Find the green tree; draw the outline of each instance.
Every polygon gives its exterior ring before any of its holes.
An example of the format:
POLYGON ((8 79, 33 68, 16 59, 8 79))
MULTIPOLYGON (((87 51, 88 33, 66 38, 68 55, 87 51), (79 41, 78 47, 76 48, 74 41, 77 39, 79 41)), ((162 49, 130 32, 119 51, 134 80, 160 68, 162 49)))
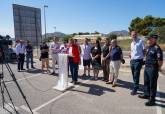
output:
POLYGON ((78 35, 83 35, 83 32, 79 32, 78 35))
POLYGON ((55 38, 51 37, 47 37, 46 39, 45 37, 43 41, 45 42, 49 42, 53 40, 55 38))
POLYGON ((160 37, 158 37, 158 41, 161 43, 165 43, 165 26, 161 27, 158 27, 156 28, 151 32, 156 34, 160 37))
POLYGON ((62 41, 67 42, 68 42, 71 37, 72 39, 72 35, 65 35, 62 39, 62 41))
POLYGON ((77 33, 74 33, 72 34, 73 36, 78 35, 77 33))
POLYGON ((155 17, 154 17, 150 15, 147 16, 146 16, 143 18, 137 17, 131 21, 129 28, 129 31, 135 30, 136 31, 142 35, 146 36, 147 35, 155 28, 157 27, 161 27, 165 25, 165 18, 155 17))
POLYGON ((99 35, 97 38, 98 41, 101 41, 102 39, 99 35))
POLYGON ((117 39, 117 35, 115 34, 109 34, 107 38, 110 40, 117 39))

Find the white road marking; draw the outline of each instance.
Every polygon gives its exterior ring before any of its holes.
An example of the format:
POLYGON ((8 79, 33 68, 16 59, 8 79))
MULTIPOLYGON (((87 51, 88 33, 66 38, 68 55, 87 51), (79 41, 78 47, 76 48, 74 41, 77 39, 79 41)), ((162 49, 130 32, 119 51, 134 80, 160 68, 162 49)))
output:
MULTIPOLYGON (((40 76, 42 74, 41 73, 31 76, 29 76, 26 78, 17 79, 18 82, 24 80, 31 78, 40 76)), ((14 82, 12 81, 10 82, 6 82, 6 84, 9 84, 14 82)))
MULTIPOLYGON (((9 112, 13 113, 16 112, 14 111, 14 108, 11 103, 7 103, 7 104, 6 103, 4 107, 5 107, 5 109, 3 109, 3 107, 0 107, 0 112, 1 114, 10 114, 9 112), (6 109, 8 109, 6 110, 6 109), (7 111, 7 110, 9 110, 7 111), (9 112, 8 111, 9 111, 9 112)), ((19 109, 18 107, 15 106, 15 109, 18 111, 19 109)))
MULTIPOLYGON (((32 112, 30 110, 27 106, 23 105, 19 107, 26 111, 30 113, 32 112)), ((33 111, 33 114, 40 114, 40 113, 33 111)))
MULTIPOLYGON (((160 106, 156 106, 157 114, 162 114, 162 108, 160 106)), ((157 95, 156 99, 160 101, 161 101, 160 94, 158 92, 157 95)), ((157 85, 157 91, 160 91, 159 85, 157 85)), ((160 105, 163 104, 161 102, 157 103, 159 102, 155 102, 160 105)))
POLYGON ((36 112, 42 108, 53 102, 57 100, 63 96, 71 92, 69 91, 66 92, 56 97, 45 103, 41 105, 34 109, 32 110, 35 112, 36 112))
MULTIPOLYGON (((12 104, 10 103, 6 104, 5 105, 6 108, 7 104, 9 108, 11 106, 13 108, 14 108, 12 104), (9 107, 9 105, 10 105, 10 106, 9 107)), ((19 108, 15 106, 15 109, 18 110, 19 110, 19 108)))
MULTIPOLYGON (((11 114, 9 112, 1 107, 0 108, 0 113, 3 114, 11 114)), ((14 113, 13 109, 12 111, 8 109, 11 113, 14 113)))
MULTIPOLYGON (((45 103, 39 106, 32 110, 35 112, 36 112, 42 108, 46 106, 55 101, 56 101, 67 94, 71 92, 72 91, 69 91, 65 92, 56 97, 45 103)), ((75 88, 81 87, 80 86, 80 85, 76 85, 75 88)), ((82 82, 85 83, 91 80, 87 80, 82 82)), ((103 72, 102 70, 99 74, 103 73, 103 72)))
MULTIPOLYGON (((156 106, 156 108, 157 114, 164 114, 162 112, 162 108, 160 106, 156 106)), ((160 94, 158 92, 157 95, 156 99, 160 101, 161 101, 160 94)), ((119 70, 122 72, 132 73, 129 71, 119 70)), ((157 91, 160 91, 159 84, 157 86, 157 91)), ((156 102, 157 104, 162 105, 162 103, 160 102, 156 102)), ((158 74, 162 77, 164 76, 160 73, 158 74)))

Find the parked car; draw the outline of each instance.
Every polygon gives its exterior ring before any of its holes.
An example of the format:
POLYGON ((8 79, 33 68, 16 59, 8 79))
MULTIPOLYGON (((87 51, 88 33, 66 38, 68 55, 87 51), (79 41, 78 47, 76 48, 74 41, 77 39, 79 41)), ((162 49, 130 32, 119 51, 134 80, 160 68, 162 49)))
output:
POLYGON ((11 62, 16 61, 17 57, 16 56, 15 48, 7 48, 9 49, 5 50, 4 54, 5 52, 5 60, 8 61, 13 61, 11 62))

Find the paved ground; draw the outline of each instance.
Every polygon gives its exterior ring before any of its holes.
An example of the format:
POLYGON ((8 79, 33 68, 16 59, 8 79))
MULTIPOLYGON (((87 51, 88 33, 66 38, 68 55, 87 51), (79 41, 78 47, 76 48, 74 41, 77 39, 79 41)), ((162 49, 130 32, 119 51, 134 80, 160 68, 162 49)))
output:
MULTIPOLYGON (((131 74, 129 68, 129 60, 124 66, 123 64, 120 71, 119 78, 118 82, 119 86, 114 88, 110 85, 106 85, 101 79, 103 75, 101 71, 98 77, 100 77, 98 81, 91 80, 91 77, 82 78, 80 76, 79 80, 80 84, 69 90, 65 92, 60 92, 52 88, 57 84, 58 76, 54 76, 46 74, 42 74, 39 68, 40 64, 37 59, 35 65, 37 69, 26 72, 16 72, 16 64, 10 64, 11 67, 16 76, 17 80, 25 95, 34 113, 35 114, 165 114, 165 76, 162 74, 160 74, 157 98, 157 106, 151 107, 145 107, 144 104, 147 100, 140 99, 136 96, 131 96, 130 93, 132 85, 132 79, 131 74)), ((26 104, 22 98, 16 86, 13 82, 8 82, 6 84, 15 105, 19 113, 20 114, 30 114, 29 110, 26 104)), ((6 92, 5 93, 6 102, 5 106, 12 114, 16 113, 6 104, 11 103, 8 98, 6 92)), ((2 109, 2 99, 0 99, 0 114, 10 114, 10 113, 2 109)), ((5 68, 5 80, 11 80, 11 78, 5 68)), ((143 70, 141 74, 141 79, 140 83, 143 84, 143 70)), ((80 65, 79 75, 83 75, 82 74, 82 70, 80 65)), ((142 84, 140 89, 142 91, 142 84)), ((71 80, 70 78, 69 76, 69 80, 71 80)), ((141 91, 138 92, 141 93, 141 91)))

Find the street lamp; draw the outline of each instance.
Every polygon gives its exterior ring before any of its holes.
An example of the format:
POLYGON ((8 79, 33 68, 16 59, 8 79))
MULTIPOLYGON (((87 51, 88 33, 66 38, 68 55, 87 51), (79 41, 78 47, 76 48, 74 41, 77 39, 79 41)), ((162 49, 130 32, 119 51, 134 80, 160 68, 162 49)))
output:
POLYGON ((49 7, 46 5, 44 5, 44 22, 45 34, 45 40, 46 38, 46 13, 45 9, 49 7))
POLYGON ((56 33, 56 26, 54 26, 55 31, 56 33))
POLYGON ((54 28, 54 36, 55 38, 56 27, 55 25, 54 28))

